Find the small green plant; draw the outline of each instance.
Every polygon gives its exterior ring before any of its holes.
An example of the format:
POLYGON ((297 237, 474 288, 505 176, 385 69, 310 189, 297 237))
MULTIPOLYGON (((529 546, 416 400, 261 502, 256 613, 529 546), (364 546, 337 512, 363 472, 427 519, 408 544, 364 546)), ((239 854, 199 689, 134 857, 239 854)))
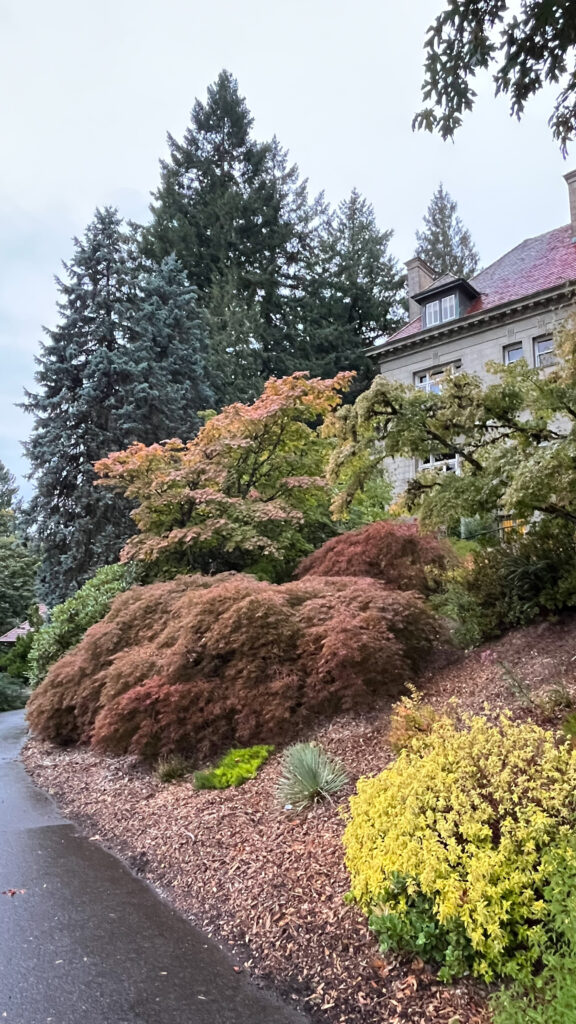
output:
POLYGON ((330 757, 319 745, 312 743, 298 743, 287 748, 283 755, 281 765, 282 773, 278 784, 277 795, 280 804, 300 811, 324 799, 330 799, 338 793, 347 782, 347 775, 341 763, 330 757))
POLYGON ((568 689, 563 681, 559 681, 548 689, 538 700, 538 705, 545 714, 552 715, 558 711, 568 711, 574 708, 574 700, 568 689))
POLYGON ((178 755, 164 757, 159 759, 156 765, 155 773, 159 781, 165 783, 169 783, 183 778, 191 772, 191 767, 189 761, 178 755))
POLYGON ((245 782, 256 777, 258 770, 266 761, 275 748, 271 745, 260 745, 247 748, 232 749, 223 757, 213 769, 205 771, 198 771, 194 773, 194 785, 197 790, 210 789, 224 789, 241 785, 245 782))

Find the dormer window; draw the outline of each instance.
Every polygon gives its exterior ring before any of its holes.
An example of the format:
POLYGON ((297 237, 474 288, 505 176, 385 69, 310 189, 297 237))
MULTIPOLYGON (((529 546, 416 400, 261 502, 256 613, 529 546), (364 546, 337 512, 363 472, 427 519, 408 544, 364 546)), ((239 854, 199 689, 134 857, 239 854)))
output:
POLYGON ((451 294, 424 304, 424 318, 426 327, 433 326, 449 320, 455 319, 457 315, 457 310, 456 297, 455 292, 451 294))
POLYGON ((465 316, 475 300, 479 297, 479 293, 471 283, 462 278, 457 278, 450 274, 446 274, 423 291, 412 296, 412 301, 420 306, 422 311, 422 328, 431 328, 465 316))

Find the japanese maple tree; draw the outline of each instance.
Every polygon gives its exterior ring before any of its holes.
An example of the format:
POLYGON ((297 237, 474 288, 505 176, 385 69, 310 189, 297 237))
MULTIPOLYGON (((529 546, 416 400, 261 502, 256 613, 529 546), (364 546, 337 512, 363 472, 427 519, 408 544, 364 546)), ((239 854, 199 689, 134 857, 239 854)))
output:
POLYGON ((124 547, 121 558, 155 561, 158 571, 168 576, 178 572, 246 570, 271 579, 286 578, 298 559, 334 534, 336 528, 329 512, 333 493, 325 478, 324 469, 333 441, 321 433, 323 418, 340 406, 342 393, 349 387, 354 374, 345 371, 330 379, 309 378, 304 372, 266 382, 263 394, 250 405, 235 403, 208 419, 194 440, 184 443, 176 438, 151 445, 135 444, 95 463, 101 484, 115 488, 137 505, 132 514, 139 531, 124 547))

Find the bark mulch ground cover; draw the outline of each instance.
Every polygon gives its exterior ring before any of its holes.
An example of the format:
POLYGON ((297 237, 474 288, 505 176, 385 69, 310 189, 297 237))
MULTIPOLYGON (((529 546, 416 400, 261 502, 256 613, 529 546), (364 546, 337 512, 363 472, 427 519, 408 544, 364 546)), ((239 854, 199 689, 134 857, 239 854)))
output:
MULTIPOLYGON (((298 816, 277 806, 275 796, 279 760, 274 756, 255 780, 235 790, 195 792, 189 780, 165 785, 130 758, 106 758, 80 748, 62 749, 31 739, 22 756, 31 777, 54 796, 64 812, 156 886, 171 903, 231 951, 237 966, 326 1024, 401 1024, 486 1024, 490 1019, 484 988, 469 981, 450 987, 439 983, 421 961, 381 956, 361 914, 342 900, 348 887, 341 846, 343 823, 341 811, 359 776, 379 772, 391 757, 385 741, 390 705, 383 703, 369 715, 343 717, 316 730, 313 737, 345 763, 351 782, 339 801, 298 816)), ((537 702, 551 693, 576 693, 576 618, 558 623, 529 627, 489 646, 497 660, 476 652, 433 667, 420 685, 435 707, 456 696, 464 709, 481 712, 487 700, 493 708, 510 707, 518 716, 540 715, 499 664, 504 660, 537 702)))

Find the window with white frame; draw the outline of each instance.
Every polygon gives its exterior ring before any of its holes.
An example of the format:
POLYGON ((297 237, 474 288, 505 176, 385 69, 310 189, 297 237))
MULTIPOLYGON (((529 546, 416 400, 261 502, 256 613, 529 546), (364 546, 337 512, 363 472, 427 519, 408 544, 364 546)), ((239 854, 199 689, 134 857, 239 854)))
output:
POLYGON ((439 324, 441 319, 441 308, 439 300, 435 300, 426 304, 425 309, 425 326, 431 326, 439 324))
POLYGON ((455 294, 450 294, 450 295, 443 297, 441 301, 441 317, 442 321, 447 321, 456 317, 456 299, 455 294))
POLYGON ((427 392, 440 393, 442 389, 442 379, 445 374, 450 372, 455 374, 461 367, 460 361, 437 368, 420 371, 414 374, 414 383, 417 388, 427 392))
POLYGON ((419 466, 419 471, 430 470, 445 472, 452 472, 458 474, 460 473, 460 463, 459 456, 454 453, 442 453, 444 454, 430 455, 420 461, 419 466))
POLYGON ((555 365, 556 361, 554 350, 554 343, 551 336, 534 338, 534 358, 535 366, 539 368, 549 367, 555 365))
POLYGON ((523 346, 522 342, 517 342, 504 347, 504 363, 508 365, 523 358, 523 346))

